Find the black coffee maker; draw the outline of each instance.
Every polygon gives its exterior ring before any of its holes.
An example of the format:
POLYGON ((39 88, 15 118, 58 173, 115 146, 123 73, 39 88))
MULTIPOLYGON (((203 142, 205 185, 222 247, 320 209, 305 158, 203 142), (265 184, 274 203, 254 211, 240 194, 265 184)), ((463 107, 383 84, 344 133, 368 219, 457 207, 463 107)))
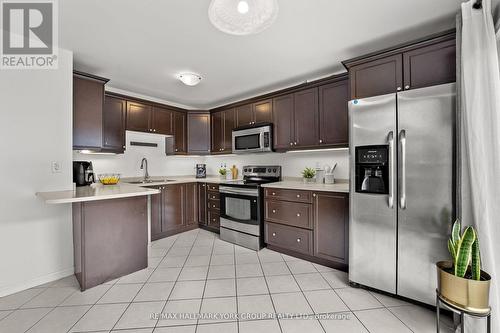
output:
POLYGON ((78 186, 86 186, 91 184, 95 182, 95 178, 93 170, 92 163, 87 161, 73 161, 73 182, 78 186))

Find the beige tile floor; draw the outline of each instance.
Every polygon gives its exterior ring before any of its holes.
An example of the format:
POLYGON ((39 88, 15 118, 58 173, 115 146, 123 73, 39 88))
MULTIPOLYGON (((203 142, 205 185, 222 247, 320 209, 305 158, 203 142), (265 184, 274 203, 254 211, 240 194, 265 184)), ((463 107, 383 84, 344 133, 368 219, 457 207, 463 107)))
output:
MULTIPOLYGON (((372 333, 435 332, 435 316, 433 311, 384 295, 365 290, 350 287, 345 273, 266 249, 256 252, 221 241, 217 235, 203 230, 194 230, 153 242, 148 268, 83 292, 79 291, 77 282, 72 276, 9 296, 0 298, 0 333, 35 332, 41 333, 76 332, 169 333, 281 332, 372 333), (302 314, 300 319, 275 318, 280 313, 302 314), (166 318, 151 318, 153 313, 174 314, 166 318), (196 314, 222 314, 213 318, 198 318, 196 314), (224 315, 239 313, 240 317, 224 315), (314 319, 313 315, 324 315, 314 319), (192 315, 180 317, 185 313, 192 315)), ((449 319, 445 318, 444 332, 451 332, 449 319)))

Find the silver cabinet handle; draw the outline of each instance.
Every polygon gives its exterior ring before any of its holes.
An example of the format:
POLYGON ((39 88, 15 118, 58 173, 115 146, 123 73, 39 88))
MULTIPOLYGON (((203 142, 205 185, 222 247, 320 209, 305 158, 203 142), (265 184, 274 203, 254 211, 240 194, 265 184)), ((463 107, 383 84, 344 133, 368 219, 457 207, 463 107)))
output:
POLYGON ((275 231, 274 233, 273 231, 272 236, 275 237, 276 235, 275 231))
POLYGON ((397 87, 397 91, 401 91, 403 89, 401 87, 397 87))
POLYGON ((153 132, 156 132, 156 129, 153 129, 153 132))
POLYGON ((406 197, 406 131, 401 129, 399 137, 401 150, 401 162, 400 166, 401 174, 400 172, 401 177, 400 186, 400 208, 402 209, 406 209, 407 204, 406 197))
POLYGON ((299 198, 300 198, 300 194, 297 194, 296 197, 299 198))
POLYGON ((313 197, 316 197, 316 195, 317 194, 313 193, 313 197))
POLYGON ((301 242, 301 238, 297 238, 297 242, 300 243, 301 242))
POLYGON ((293 146, 293 142, 290 142, 290 146, 293 146))
POLYGON ((275 208, 274 210, 273 208, 272 213, 274 213, 275 215, 276 211, 275 208))
POLYGON ((277 194, 274 192, 272 192, 273 197, 275 195, 277 194))
POLYGON ((299 217, 302 215, 299 213, 297 213, 296 216, 299 217))
POLYGON ((297 142, 294 142, 294 145, 297 145, 297 142))
POLYGON ((394 203, 394 195, 393 191, 394 181, 394 172, 395 174, 394 165, 395 161, 394 146, 394 135, 393 131, 388 132, 389 154, 389 187, 388 204, 389 208, 393 209, 394 203))
POLYGON ((320 144, 324 142, 323 141, 321 138, 319 141, 320 144))
POLYGON ((405 90, 407 90, 411 88, 409 87, 411 86, 407 85, 405 86, 405 90))

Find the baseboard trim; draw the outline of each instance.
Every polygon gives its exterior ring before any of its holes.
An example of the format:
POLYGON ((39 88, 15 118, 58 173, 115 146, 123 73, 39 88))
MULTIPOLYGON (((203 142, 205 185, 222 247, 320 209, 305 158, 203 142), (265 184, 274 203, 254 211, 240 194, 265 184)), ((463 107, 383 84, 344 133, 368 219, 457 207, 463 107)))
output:
POLYGON ((28 289, 47 283, 55 281, 60 279, 74 274, 74 267, 73 267, 55 272, 39 277, 33 279, 25 282, 18 283, 4 287, 0 288, 0 297, 8 296, 9 295, 28 289))

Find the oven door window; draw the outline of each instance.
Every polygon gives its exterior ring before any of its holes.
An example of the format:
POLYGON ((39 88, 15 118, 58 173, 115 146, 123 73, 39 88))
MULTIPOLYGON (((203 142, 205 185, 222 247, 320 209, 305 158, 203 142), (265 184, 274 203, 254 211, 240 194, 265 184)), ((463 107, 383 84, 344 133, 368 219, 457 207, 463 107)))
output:
POLYGON ((244 196, 245 195, 225 194, 221 193, 221 217, 231 220, 243 223, 252 224, 258 223, 257 220, 258 199, 256 197, 244 196))
POLYGON ((260 147, 260 133, 255 134, 245 135, 235 137, 235 149, 238 150, 255 149, 259 149, 260 147))

